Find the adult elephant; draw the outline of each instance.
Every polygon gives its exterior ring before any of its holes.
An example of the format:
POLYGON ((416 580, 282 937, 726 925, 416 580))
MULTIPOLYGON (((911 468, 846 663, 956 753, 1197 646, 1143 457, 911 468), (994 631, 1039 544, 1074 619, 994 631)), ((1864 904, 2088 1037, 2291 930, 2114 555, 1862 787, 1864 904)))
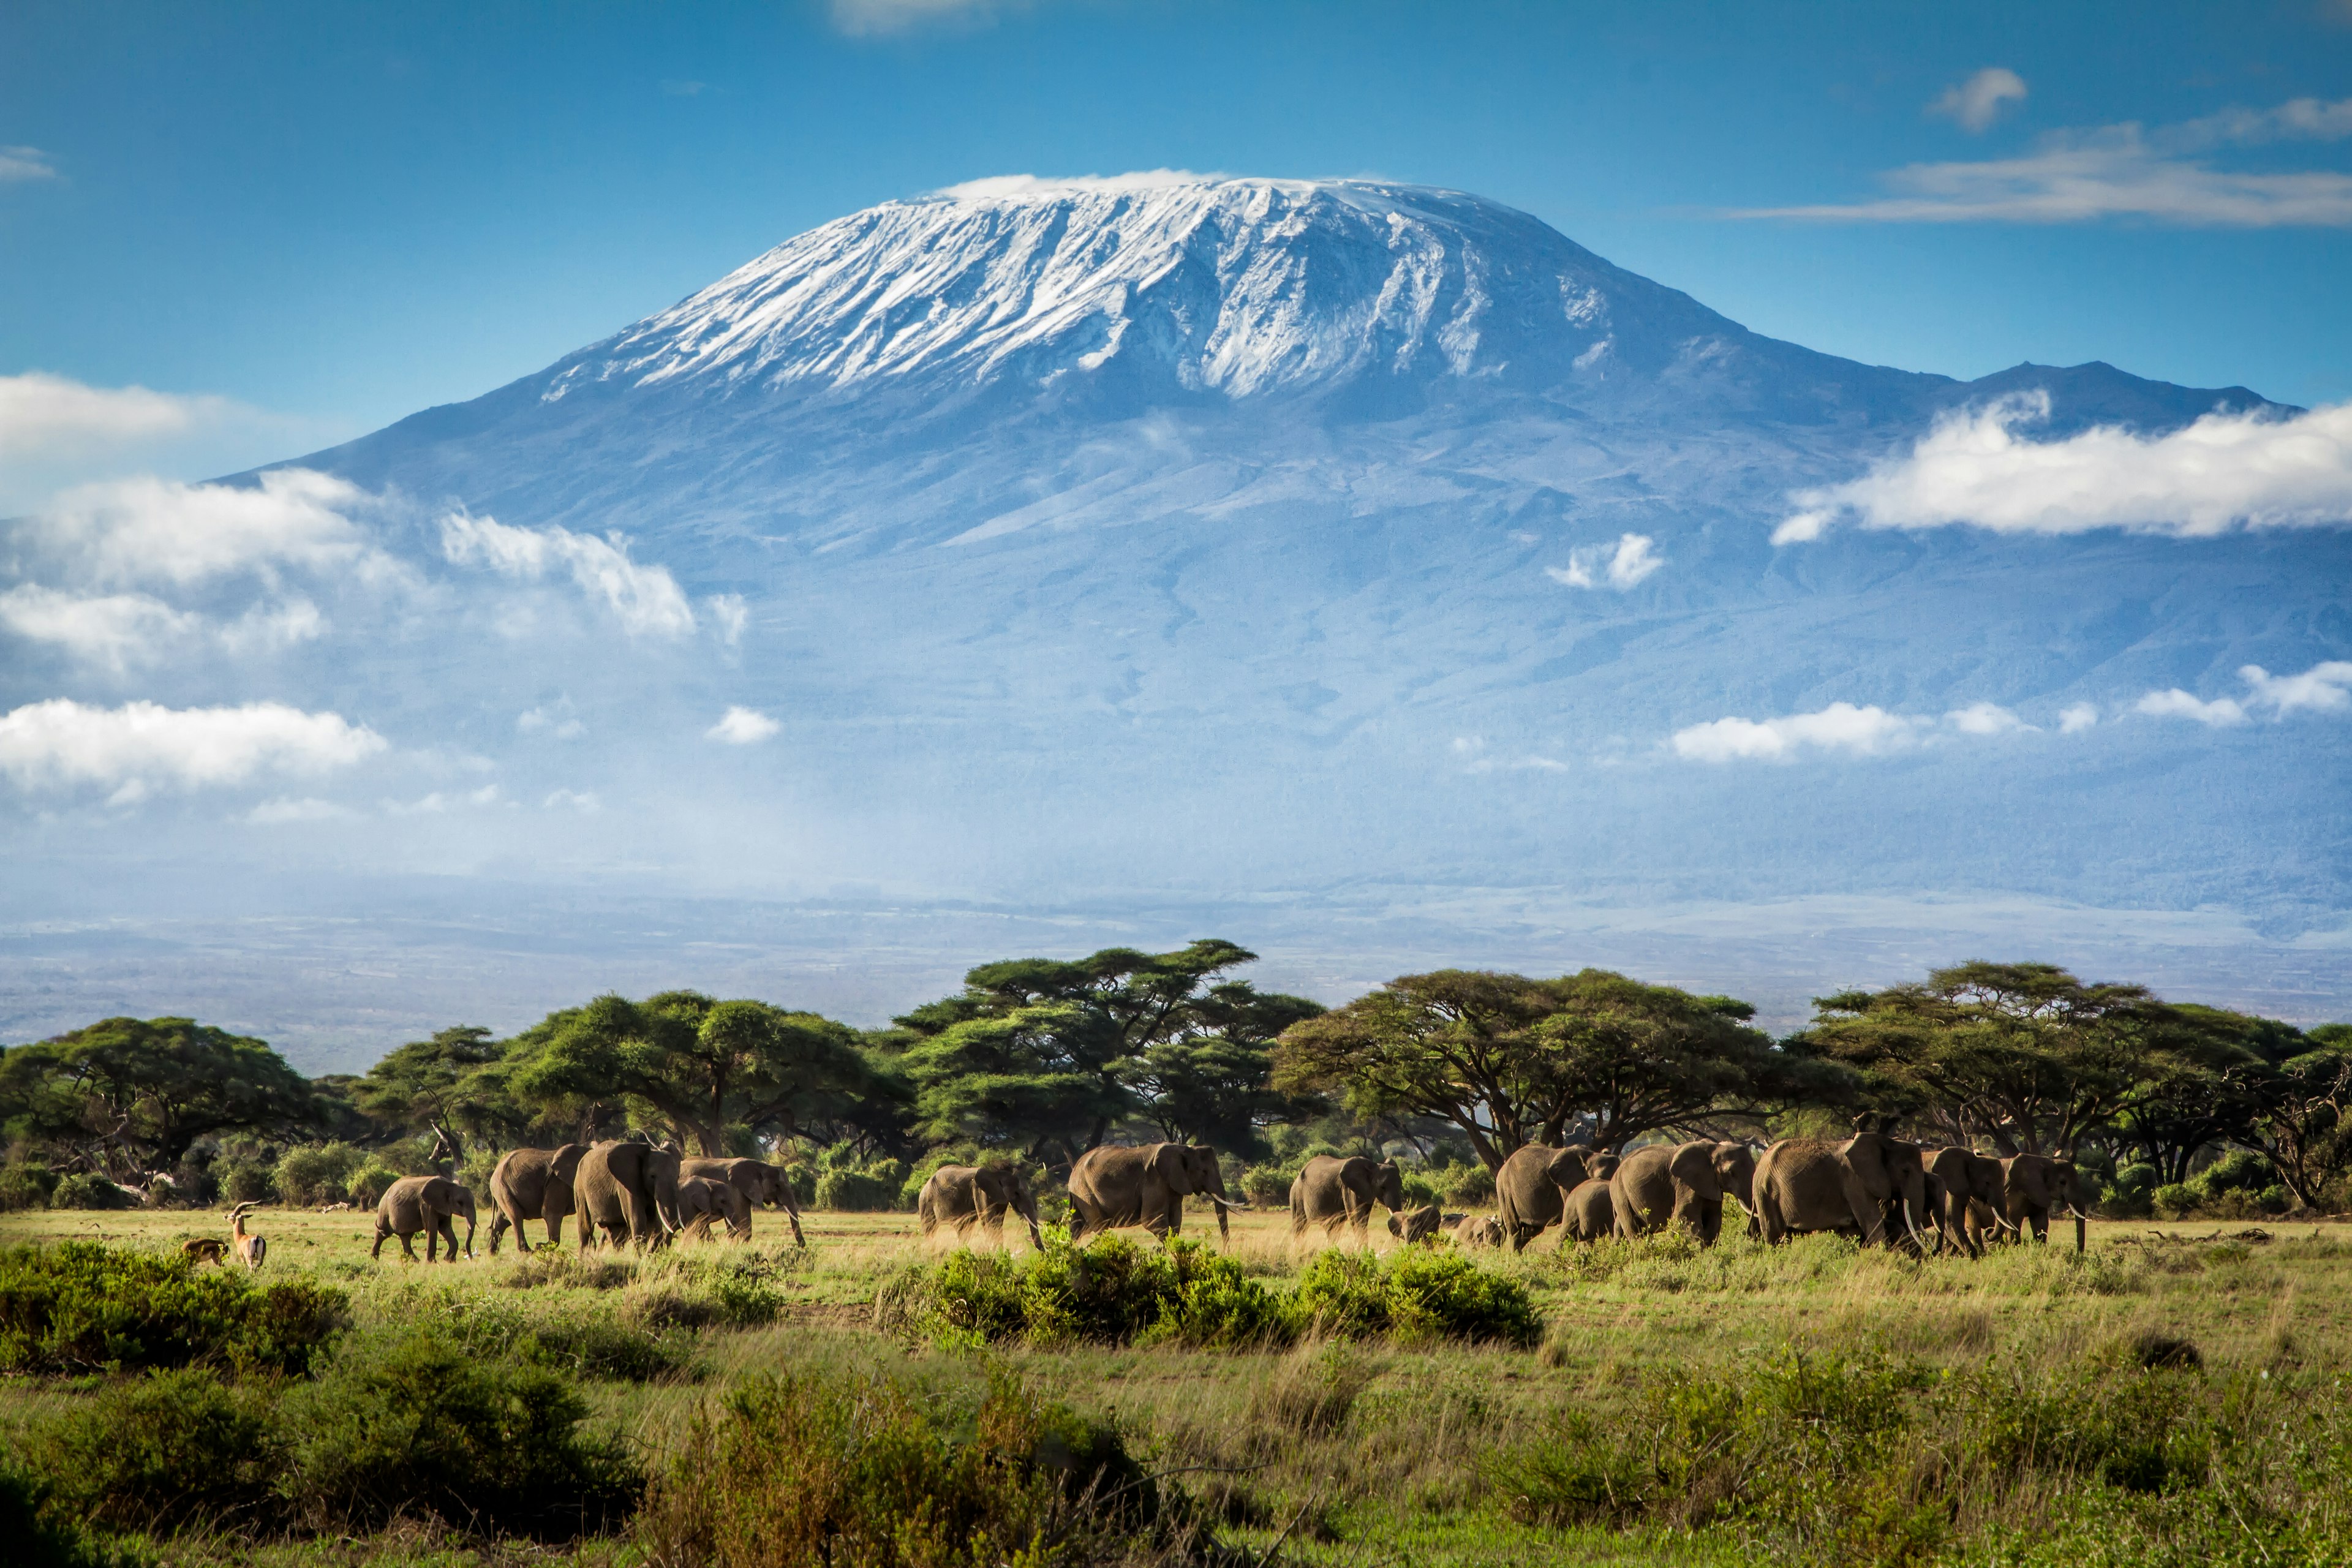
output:
POLYGON ((1928 1205, 1942 1241, 1966 1251, 1971 1257, 1981 1257, 1987 1233, 2007 1225, 2000 1216, 2005 1194, 2005 1173, 2000 1161, 1963 1148, 1947 1147, 1927 1152, 1926 1158, 1928 1205))
POLYGON ((1563 1220, 1566 1236, 1580 1241, 1593 1241, 1612 1236, 1616 1230, 1616 1210, 1612 1180, 1596 1177, 1578 1184, 1565 1195, 1563 1220))
POLYGON ((470 1258, 476 1222, 476 1204, 470 1190, 445 1177, 418 1176, 397 1180, 385 1190, 378 1203, 376 1232, 371 1258, 379 1257, 383 1241, 397 1236, 408 1261, 416 1260, 411 1238, 420 1231, 427 1235, 426 1262, 436 1261, 438 1243, 446 1241, 449 1259, 456 1262, 460 1249, 453 1226, 454 1218, 462 1215, 467 1226, 464 1252, 470 1258))
POLYGON ((2004 1190, 2001 1212, 2021 1242, 2030 1226, 2033 1240, 2045 1243, 2052 1213, 2063 1210, 2081 1218, 2096 1197, 2073 1161, 2032 1153, 2021 1153, 2002 1161, 2004 1190))
POLYGON ((797 1247, 806 1246, 788 1173, 780 1166, 750 1157, 720 1158, 699 1157, 681 1160, 680 1177, 702 1177, 725 1181, 742 1194, 752 1210, 765 1204, 780 1209, 785 1216, 797 1247))
POLYGON ((677 1213, 682 1233, 701 1241, 709 1239, 713 1221, 724 1223, 730 1240, 748 1240, 751 1234, 751 1205, 741 1192, 730 1184, 709 1176, 683 1176, 677 1184, 677 1213))
POLYGON ((1511 1153, 1496 1174, 1496 1186, 1498 1217, 1514 1252, 1564 1217, 1566 1194, 1589 1179, 1592 1150, 1579 1144, 1559 1150, 1529 1143, 1511 1153))
POLYGON ((1214 1203, 1222 1242, 1230 1240, 1228 1210, 1250 1206, 1227 1197, 1216 1152, 1205 1146, 1164 1142, 1140 1146, 1101 1146, 1083 1153, 1073 1165, 1067 1185, 1072 1208, 1069 1235, 1075 1244, 1087 1233, 1142 1225, 1161 1240, 1181 1233, 1183 1198, 1195 1194, 1207 1196, 1214 1203))
POLYGON ((574 1205, 579 1215, 579 1247, 584 1251, 599 1229, 609 1243, 659 1246, 683 1226, 677 1217, 677 1194, 681 1161, 677 1151, 632 1141, 597 1142, 581 1158, 573 1177, 574 1205))
POLYGON ((1715 1144, 1714 1164, 1725 1198, 1737 1204, 1745 1218, 1747 1232, 1752 1238, 1760 1233, 1753 1191, 1757 1152, 1744 1141, 1725 1141, 1715 1144))
POLYGON ((513 1228, 519 1250, 526 1254, 531 1250, 522 1227, 525 1220, 537 1219, 545 1223, 547 1245, 560 1245, 562 1220, 573 1212, 572 1179, 581 1157, 586 1153, 588 1145, 570 1142, 553 1150, 520 1148, 508 1152, 493 1171, 490 1183, 493 1216, 489 1226, 488 1252, 495 1257, 504 1232, 513 1228))
POLYGON ((976 1224, 990 1231, 1001 1247, 1007 1213, 1017 1214, 1026 1222, 1033 1247, 1044 1247, 1034 1194, 1026 1179, 1017 1168, 999 1162, 974 1166, 942 1165, 928 1179, 919 1195, 918 1211, 924 1235, 929 1237, 941 1224, 953 1225, 960 1244, 976 1224))
POLYGON ((1676 1222, 1688 1227, 1703 1245, 1712 1245, 1720 1232, 1724 1192, 1716 1161, 1719 1145, 1712 1141, 1694 1141, 1673 1146, 1650 1144, 1625 1155, 1610 1180, 1616 1235, 1633 1237, 1656 1232, 1676 1222))
POLYGON ((1404 1207, 1401 1170, 1393 1160, 1376 1163, 1365 1156, 1318 1155, 1309 1159, 1291 1185, 1289 1200, 1293 1234, 1302 1234, 1310 1224, 1320 1224, 1328 1235, 1336 1236, 1342 1226, 1352 1226, 1360 1242, 1366 1239, 1372 1209, 1377 1205, 1388 1208, 1392 1220, 1404 1207))
POLYGON ((1769 1146, 1757 1166, 1753 1186, 1764 1240, 1774 1244, 1792 1234, 1823 1231, 1852 1231, 1866 1245, 1889 1243, 1887 1208, 1896 1206, 1914 1244, 1920 1245, 1917 1226, 1927 1218, 1924 1158, 1920 1146, 1877 1132, 1864 1132, 1843 1142, 1814 1139, 1787 1139, 1769 1146))

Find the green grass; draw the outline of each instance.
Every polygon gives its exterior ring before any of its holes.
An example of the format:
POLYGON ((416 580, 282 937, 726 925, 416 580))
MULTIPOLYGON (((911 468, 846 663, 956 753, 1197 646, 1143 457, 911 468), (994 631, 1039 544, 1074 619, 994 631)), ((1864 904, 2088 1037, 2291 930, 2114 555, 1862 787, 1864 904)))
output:
MULTIPOLYGON (((2094 1225, 2086 1256, 2062 1246, 1916 1261, 1823 1237, 1768 1250, 1735 1236, 1706 1252, 1675 1237, 1473 1258, 1481 1276, 1523 1286, 1543 1329, 1536 1349, 1407 1336, 1349 1343, 1310 1336, 1287 1351, 1193 1349, 1170 1339, 1118 1346, 1064 1338, 963 1351, 874 1324, 877 1291, 928 1254, 909 1215, 809 1214, 804 1255, 764 1222, 749 1247, 715 1243, 641 1260, 572 1251, 432 1266, 368 1261, 369 1217, 263 1210, 272 1279, 303 1276, 344 1293, 358 1338, 435 1322, 477 1351, 555 1369, 578 1381, 588 1431, 614 1434, 656 1472, 733 1392, 761 1377, 872 1378, 934 1413, 977 1410, 1006 1368, 1087 1422, 1114 1426, 1147 1467, 1166 1473, 1228 1547, 1260 1551, 1282 1536, 1284 1563, 1339 1565, 1741 1563, 1836 1552, 1863 1562, 1890 1540, 1917 1558, 1990 1564, 2342 1561, 2352 1552, 2352 1511, 2328 1489, 2352 1473, 2329 1424, 2262 1425, 2263 1410, 2341 1407, 2337 1372, 2352 1361, 2352 1230, 2273 1224, 2269 1242, 2179 1240, 2246 1226, 2094 1225), (1704 1513, 1712 1494, 1642 1447, 1671 1387, 1698 1388, 1731 1409, 1776 1396, 1757 1379, 1794 1354, 1898 1377, 1900 1468, 1839 1459, 1880 1498, 1862 1527, 1801 1528, 1769 1508, 1704 1513), (1973 1379, 2000 1376, 2026 1390, 2175 1388, 2207 1458, 2201 1479, 2132 1491, 2146 1459, 2075 1458, 1948 1494, 1915 1461, 1973 1379), (1506 1461, 1549 1443, 1571 1481, 1589 1459, 1648 1467, 1650 1500, 1601 1520, 1517 1503, 1506 1461), (2130 1347, 2151 1333, 2194 1342, 2201 1372, 2142 1373, 2130 1347), (1929 1502, 1937 1517, 1906 1536, 1902 1521, 1929 1502), (1581 1446, 1562 1422, 1575 1415, 1592 1424, 1581 1446)), ((486 1542, 412 1521, 356 1541, 181 1543, 174 1562, 632 1562, 637 1550, 623 1537, 560 1548, 486 1542)), ((160 1252, 222 1227, 214 1215, 32 1212, 0 1217, 0 1244, 77 1236, 160 1252)), ((1240 1275, 1288 1296, 1321 1247, 1295 1244, 1281 1216, 1236 1215, 1231 1256, 1240 1275)), ((0 1447, 103 1396, 107 1378, 0 1381, 0 1447)), ((1979 1391, 1968 1429, 1995 1430, 1979 1391)))

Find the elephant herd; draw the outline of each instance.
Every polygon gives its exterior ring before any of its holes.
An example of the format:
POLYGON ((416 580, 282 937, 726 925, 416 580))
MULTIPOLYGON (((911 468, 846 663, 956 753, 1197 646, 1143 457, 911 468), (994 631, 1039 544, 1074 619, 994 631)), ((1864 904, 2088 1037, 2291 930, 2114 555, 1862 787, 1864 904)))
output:
POLYGON ((1746 1213, 1748 1233, 1772 1244, 1796 1234, 1836 1232, 1853 1235, 1867 1246, 1904 1242, 1921 1250, 1950 1247, 1978 1257, 1988 1241, 2008 1237, 2045 1238, 2053 1213, 2082 1214, 2092 1194, 2074 1163, 2031 1152, 2000 1159, 1958 1148, 1930 1149, 1874 1131, 1843 1140, 1786 1138, 1759 1152, 1747 1142, 1704 1140, 1638 1148, 1620 1159, 1582 1147, 1524 1147, 1509 1157, 1496 1175, 1496 1215, 1490 1221, 1467 1216, 1456 1226, 1456 1239, 1522 1247, 1554 1224, 1563 1226, 1563 1240, 1640 1236, 1680 1225, 1707 1246, 1719 1237, 1727 1199, 1746 1213))
MULTIPOLYGON (((2090 1191, 2072 1162, 2030 1153, 1999 1159, 1958 1148, 1928 1149, 1876 1131, 1839 1141, 1794 1137, 1759 1151, 1746 1142, 1705 1140, 1640 1147, 1621 1157, 1582 1146, 1519 1148, 1496 1173, 1495 1215, 1442 1215, 1435 1205, 1407 1209, 1399 1165, 1363 1157, 1317 1156, 1307 1163, 1288 1193, 1293 1233, 1318 1225, 1332 1236, 1349 1226, 1362 1241, 1375 1206, 1388 1209, 1391 1234, 1415 1243, 1449 1226, 1456 1245, 1523 1247, 1555 1224, 1577 1241, 1644 1235, 1679 1225, 1706 1246, 1719 1237, 1727 1200, 1745 1213, 1748 1233, 1773 1244, 1795 1233, 1845 1232, 1870 1245, 1948 1246, 1975 1256, 2001 1237, 2045 1239, 2053 1213, 2083 1214, 2090 1191)), ((489 1252, 510 1228, 526 1254, 525 1221, 543 1223, 548 1245, 561 1245, 562 1220, 576 1215, 581 1249, 600 1233, 612 1245, 662 1245, 677 1235, 708 1238, 715 1226, 747 1239, 757 1208, 781 1210, 797 1245, 805 1244, 789 1179, 782 1168, 752 1158, 684 1158, 675 1148, 630 1140, 510 1151, 492 1172, 489 1252)), ((1222 1239, 1230 1239, 1228 1212, 1251 1206, 1227 1194, 1216 1152, 1199 1144, 1097 1147, 1078 1157, 1069 1174, 1070 1237, 1139 1226, 1163 1239, 1181 1232, 1184 1198, 1202 1195, 1213 1205, 1222 1239)), ((1012 1165, 942 1166, 927 1180, 916 1206, 926 1237, 948 1226, 960 1239, 978 1226, 1001 1237, 1008 1215, 1025 1222, 1033 1247, 1043 1245, 1034 1194, 1012 1165)), ((453 1221, 465 1219, 464 1256, 472 1257, 476 1201, 466 1186, 441 1176, 415 1176, 393 1184, 379 1202, 373 1257, 394 1237, 413 1260, 412 1237, 424 1232, 431 1262, 444 1242, 453 1260, 461 1249, 453 1221)))

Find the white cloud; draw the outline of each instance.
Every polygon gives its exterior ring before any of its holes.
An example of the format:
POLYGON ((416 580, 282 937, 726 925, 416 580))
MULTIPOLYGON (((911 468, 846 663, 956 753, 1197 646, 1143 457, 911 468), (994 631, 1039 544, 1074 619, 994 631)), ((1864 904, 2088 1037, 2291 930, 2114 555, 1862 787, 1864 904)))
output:
POLYGON ((291 825, 352 818, 358 815, 347 807, 316 797, 273 797, 256 805, 245 817, 246 822, 258 826, 291 825))
POLYGON ((2352 174, 2328 170, 2256 172, 2224 170, 2196 155, 2221 148, 2289 140, 2326 142, 2352 135, 2352 99, 2330 103, 2304 98, 2268 110, 2240 110, 2151 131, 2137 122, 2051 133, 2030 153, 2011 159, 1916 164, 1889 172, 1882 179, 1898 194, 1874 201, 1741 210, 1727 216, 1879 222, 2079 222, 2122 216, 2201 226, 2341 226, 2352 224, 2352 174))
POLYGON ((583 815, 592 814, 601 809, 600 800, 594 793, 559 789, 549 794, 542 802, 542 808, 551 810, 570 809, 583 815))
POLYGON ((1653 537, 1627 531, 1612 544, 1587 546, 1571 551, 1570 564, 1565 568, 1546 568, 1547 576, 1567 586, 1593 589, 1603 582, 1620 592, 1631 589, 1660 569, 1666 563, 1654 552, 1653 537))
POLYGON ((22 145, 0 146, 0 184, 25 183, 59 178, 51 155, 36 147, 22 145))
POLYGON ((467 808, 484 808, 499 804, 501 793, 497 785, 489 784, 470 792, 434 791, 413 802, 404 803, 387 799, 382 803, 386 813, 396 816, 437 815, 467 808))
POLYGON ((156 783, 193 786, 237 784, 260 773, 317 773, 349 765, 385 749, 383 738, 331 712, 309 713, 274 701, 205 709, 173 710, 142 700, 109 710, 58 698, 21 707, 0 718, 0 770, 26 789, 47 785, 111 784, 137 795, 156 783))
POLYGON ((202 617, 178 611, 151 595, 136 593, 83 596, 27 583, 0 593, 0 626, 24 639, 55 645, 85 662, 107 667, 119 673, 160 653, 164 644, 186 638, 203 628, 202 617))
POLYGON ((347 513, 375 504, 373 498, 342 479, 291 468, 263 474, 257 488, 207 484, 190 485, 150 478, 104 482, 73 489, 22 527, 23 541, 65 565, 71 574, 97 583, 167 582, 183 584, 249 570, 265 572, 283 564, 320 569, 347 566, 373 556, 365 537, 347 513))
POLYGON ((99 388, 42 372, 0 376, 0 457, 14 458, 55 454, 60 447, 90 450, 182 435, 201 424, 247 412, 224 397, 159 393, 141 386, 99 388))
POLYGON ((2273 677, 2260 665, 2242 666, 2239 675, 2253 689, 2250 700, 2271 708, 2280 716, 2304 707, 2319 711, 2342 711, 2352 708, 2352 661, 2333 660, 2320 663, 2299 675, 2273 677))
POLYGON ((2025 81, 2012 69, 1996 67, 1980 69, 1962 82, 1954 85, 1928 106, 1928 112, 1954 120, 1970 132, 1980 133, 1990 128, 2006 102, 2023 101, 2029 94, 2025 81))
POLYGON ((1858 755, 1874 755, 1903 747, 1913 741, 1917 721, 1887 712, 1875 705, 1860 707, 1841 700, 1815 712, 1759 721, 1731 717, 1675 731, 1671 743, 1677 756, 1712 763, 1751 759, 1785 760, 1806 749, 1843 752, 1858 755))
POLYGON ((730 647, 736 646, 748 625, 749 614, 745 598, 741 595, 725 594, 711 596, 705 601, 717 626, 722 641, 730 647))
POLYGON ((854 36, 888 35, 905 32, 926 25, 943 22, 972 22, 989 19, 1001 7, 1000 0, 831 0, 830 14, 837 30, 854 36))
POLYGON ((706 738, 740 745, 755 743, 768 739, 779 732, 781 726, 776 721, 757 710, 739 706, 730 706, 717 723, 706 731, 706 738))
POLYGON ((2149 691, 2135 704, 2135 711, 2147 716, 2188 719, 2216 728, 2245 722, 2246 715, 2242 706, 2233 700, 2223 698, 2204 702, 2179 687, 2161 691, 2149 691))
POLYGON ((2072 704, 2059 713, 2061 734, 2073 734, 2095 726, 2098 721, 2098 710, 2095 705, 2086 701, 2072 704))
POLYGON ((1945 721, 1961 733, 1979 736, 1997 735, 2018 730, 2031 730, 2035 727, 2024 723, 2014 712, 1989 700, 1981 700, 1945 714, 1945 721))
POLYGON ((2036 392, 1946 416, 1906 456, 1884 461, 1858 480, 1792 494, 1797 510, 1771 535, 1780 545, 1816 539, 1841 516, 1873 528, 1920 528, 1965 523, 2004 532, 2072 533, 2104 528, 2126 528, 2181 537, 2207 537, 2233 528, 2319 526, 2352 522, 2352 404, 2326 406, 2290 418, 2214 413, 2167 436, 2142 436, 2118 427, 2097 427, 2061 440, 2040 442, 2021 438, 2016 428, 2048 416, 2048 396, 2036 392))
POLYGON ((585 732, 585 725, 573 715, 573 705, 567 696, 550 703, 541 705, 520 715, 517 721, 517 731, 526 734, 545 733, 558 740, 575 739, 585 732))
POLYGON ((628 633, 678 637, 693 631, 696 622, 687 597, 666 567, 635 563, 628 557, 626 541, 617 533, 600 538, 577 534, 556 524, 536 529, 512 527, 459 512, 444 517, 441 527, 444 555, 455 564, 480 564, 517 579, 535 580, 560 567, 566 569, 580 591, 593 598, 601 596, 628 633))

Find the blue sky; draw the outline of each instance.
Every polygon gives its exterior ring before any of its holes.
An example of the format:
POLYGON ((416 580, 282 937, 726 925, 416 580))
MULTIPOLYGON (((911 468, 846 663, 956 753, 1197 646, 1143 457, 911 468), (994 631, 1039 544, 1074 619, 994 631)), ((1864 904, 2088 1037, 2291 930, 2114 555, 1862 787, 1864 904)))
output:
POLYGON ((2239 5, 1420 5, 870 0, 697 6, 14 4, 0 22, 0 371, 228 400, 184 406, 172 441, 153 421, 14 450, 32 469, 0 501, 127 465, 194 475, 288 455, 505 382, 674 300, 793 233, 868 204, 986 174, 1172 167, 1289 175, 1370 174, 1475 190, 1528 209, 1618 263, 1676 286, 1758 330, 1874 362, 1972 377, 2019 362, 2106 359, 2139 374, 2199 384, 2241 384, 2306 405, 2352 395, 2352 0, 2257 0, 2239 5))

